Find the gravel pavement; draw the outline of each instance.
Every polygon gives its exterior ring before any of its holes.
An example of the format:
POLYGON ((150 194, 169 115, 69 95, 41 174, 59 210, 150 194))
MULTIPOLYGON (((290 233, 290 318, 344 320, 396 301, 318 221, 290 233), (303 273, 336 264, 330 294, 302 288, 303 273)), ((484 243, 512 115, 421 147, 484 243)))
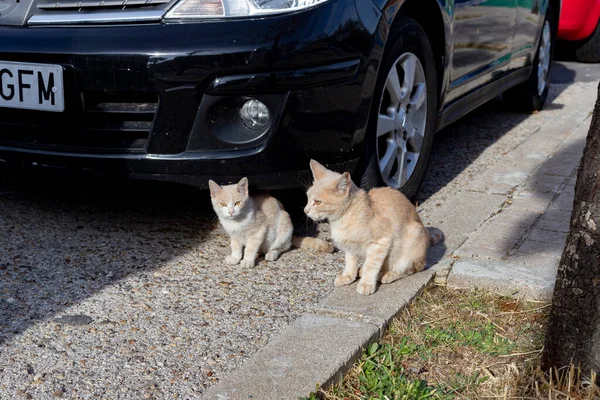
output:
POLYGON ((72 188, 39 182, 26 185, 3 185, 0 201, 0 399, 24 398, 43 399, 52 397, 79 398, 194 398, 206 387, 237 365, 306 308, 328 293, 336 270, 342 259, 340 254, 317 255, 304 251, 289 252, 276 263, 262 262, 251 271, 224 264, 222 260, 228 252, 228 239, 214 222, 207 193, 180 188, 137 185, 132 187, 72 188))
MULTIPOLYGON (((50 399, 55 398, 92 399, 193 399, 267 343, 271 337, 333 290, 334 275, 344 263, 342 253, 319 254, 294 249, 273 263, 262 262, 250 271, 222 263, 230 248, 226 235, 216 223, 207 193, 176 186, 138 183, 82 182, 66 180, 3 177, 0 181, 0 399, 50 399)), ((490 165, 501 161, 502 155, 523 141, 545 119, 558 114, 566 103, 573 101, 583 86, 596 84, 593 79, 572 82, 576 76, 567 65, 551 91, 547 111, 531 115, 512 113, 497 100, 444 130, 436 139, 431 167, 419 198, 421 214, 425 217, 490 165)), ((298 228, 304 227, 305 221, 296 217, 298 228)), ((325 225, 318 228, 327 236, 325 225)))

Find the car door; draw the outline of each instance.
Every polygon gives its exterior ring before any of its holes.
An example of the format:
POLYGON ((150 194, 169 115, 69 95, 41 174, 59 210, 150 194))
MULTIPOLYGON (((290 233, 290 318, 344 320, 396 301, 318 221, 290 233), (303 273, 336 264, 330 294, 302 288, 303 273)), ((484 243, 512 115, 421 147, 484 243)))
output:
POLYGON ((517 0, 455 0, 453 20, 453 48, 448 99, 451 100, 493 79, 496 75, 506 71, 510 62, 517 15, 517 0))
POLYGON ((535 55, 537 40, 539 37, 540 26, 544 19, 544 13, 541 12, 546 9, 548 1, 547 0, 542 3, 542 0, 517 0, 517 17, 513 48, 513 56, 511 62, 510 69, 516 69, 531 64, 535 55))

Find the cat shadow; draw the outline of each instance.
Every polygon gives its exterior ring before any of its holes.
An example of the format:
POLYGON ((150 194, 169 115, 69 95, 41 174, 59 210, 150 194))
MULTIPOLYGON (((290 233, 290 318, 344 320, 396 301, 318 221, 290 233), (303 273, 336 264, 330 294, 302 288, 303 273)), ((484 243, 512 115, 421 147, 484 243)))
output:
MULTIPOLYGON (((440 261, 445 255, 447 251, 447 247, 444 240, 443 240, 435 245, 430 246, 427 255, 427 262, 425 267, 425 271, 426 270, 432 267, 440 261)), ((428 226, 427 228, 431 234, 435 235, 440 234, 445 240, 444 234, 439 228, 435 227, 428 226)))
POLYGON ((212 209, 205 193, 189 188, 169 185, 93 180, 81 181, 66 179, 59 180, 19 175, 0 179, 0 332, 0 344, 23 332, 29 327, 62 314, 69 307, 79 303, 108 287, 126 294, 132 290, 129 284, 122 281, 132 274, 146 274, 162 267, 174 259, 198 248, 210 233, 213 216, 212 209))

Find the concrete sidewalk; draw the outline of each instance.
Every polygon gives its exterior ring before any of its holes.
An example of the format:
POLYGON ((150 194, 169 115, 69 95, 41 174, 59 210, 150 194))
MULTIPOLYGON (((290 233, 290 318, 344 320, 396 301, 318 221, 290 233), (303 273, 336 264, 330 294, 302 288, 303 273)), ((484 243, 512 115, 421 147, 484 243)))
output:
POLYGON ((521 150, 515 153, 515 161, 513 165, 488 171, 489 178, 472 185, 473 190, 481 190, 506 196, 506 201, 498 213, 481 225, 453 254, 457 260, 452 267, 447 280, 448 286, 458 288, 485 287, 505 294, 536 299, 551 299, 558 263, 562 254, 570 220, 578 165, 584 147, 590 121, 589 116, 568 136, 551 157, 544 157, 544 151, 549 151, 565 137, 559 133, 550 140, 541 142, 534 139, 524 144, 521 150), (538 157, 546 160, 532 171, 530 160, 538 157))

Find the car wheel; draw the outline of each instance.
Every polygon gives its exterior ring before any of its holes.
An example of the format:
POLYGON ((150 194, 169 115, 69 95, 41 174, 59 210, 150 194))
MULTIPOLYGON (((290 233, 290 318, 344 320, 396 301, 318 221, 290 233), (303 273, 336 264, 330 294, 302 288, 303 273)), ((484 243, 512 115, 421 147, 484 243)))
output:
POLYGON ((361 187, 368 189, 379 186, 386 186, 400 190, 410 199, 415 197, 422 182, 428 165, 434 136, 438 102, 436 70, 432 47, 424 29, 413 19, 401 15, 391 30, 379 70, 372 102, 368 131, 365 139, 362 157, 356 172, 361 187))
POLYGON ((555 30, 552 18, 552 11, 549 6, 547 10, 537 51, 534 60, 531 73, 528 80, 507 91, 504 96, 510 106, 520 111, 527 112, 538 111, 542 109, 546 101, 548 94, 550 82, 550 75, 555 44, 555 30))
POLYGON ((595 30, 590 37, 586 39, 580 44, 578 46, 575 52, 575 56, 577 61, 587 63, 596 63, 600 62, 600 20, 595 30))

